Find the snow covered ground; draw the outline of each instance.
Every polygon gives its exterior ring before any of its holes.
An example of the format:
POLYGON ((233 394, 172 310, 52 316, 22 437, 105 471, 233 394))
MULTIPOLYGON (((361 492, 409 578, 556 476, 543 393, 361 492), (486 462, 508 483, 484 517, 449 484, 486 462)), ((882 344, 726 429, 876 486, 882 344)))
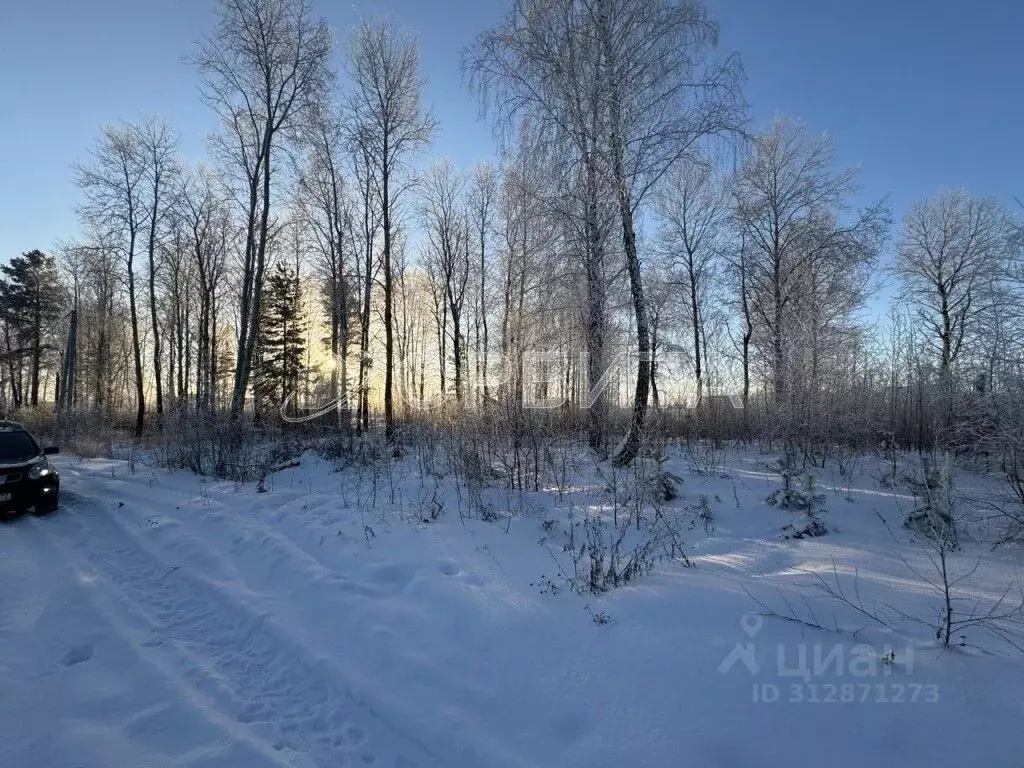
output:
MULTIPOLYGON (((21 768, 352 766, 467 768, 844 766, 1024 766, 1024 661, 981 632, 970 632, 967 647, 942 651, 926 623, 937 615, 938 598, 907 566, 928 570, 927 549, 899 527, 912 498, 880 487, 870 460, 852 485, 821 472, 832 535, 811 540, 783 541, 778 532, 794 515, 763 503, 779 477, 765 470, 766 455, 733 451, 712 475, 696 475, 680 454, 670 467, 684 478, 681 497, 667 507, 681 521, 692 569, 670 560, 629 586, 595 597, 566 589, 564 541, 569 513, 584 514, 608 494, 588 473, 558 489, 520 495, 489 489, 480 499, 499 519, 460 519, 470 502, 445 476, 431 476, 412 458, 390 469, 336 469, 314 454, 271 476, 266 490, 116 460, 61 459, 63 508, 46 518, 22 517, 0 525, 0 767, 21 768), (812 572, 858 593, 865 607, 886 606, 894 627, 881 626, 816 590, 812 572), (825 629, 766 615, 754 598, 780 613, 794 612, 825 629), (705 493, 714 519, 706 531, 693 510, 705 493)), ((963 571, 981 563, 957 594, 990 602, 1022 579, 1021 552, 968 541, 952 562, 963 571)))

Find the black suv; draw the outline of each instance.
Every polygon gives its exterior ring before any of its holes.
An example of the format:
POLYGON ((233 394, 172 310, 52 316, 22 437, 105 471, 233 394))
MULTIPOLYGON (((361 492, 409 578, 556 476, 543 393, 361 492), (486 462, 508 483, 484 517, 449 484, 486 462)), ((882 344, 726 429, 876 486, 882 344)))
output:
POLYGON ((45 457, 60 452, 56 447, 42 448, 23 425, 8 421, 0 421, 0 513, 22 512, 32 507, 36 514, 43 514, 57 510, 58 505, 59 485, 58 471, 45 457))

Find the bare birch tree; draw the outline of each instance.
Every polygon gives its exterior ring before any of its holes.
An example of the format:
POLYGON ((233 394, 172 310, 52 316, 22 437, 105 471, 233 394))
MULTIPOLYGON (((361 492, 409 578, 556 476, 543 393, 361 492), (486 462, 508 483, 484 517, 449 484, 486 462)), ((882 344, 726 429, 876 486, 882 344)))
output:
POLYGON ((702 356, 702 325, 705 312, 703 305, 709 282, 715 275, 715 261, 724 248, 728 211, 726 190, 714 176, 712 166, 706 162, 679 163, 668 176, 656 200, 656 212, 660 222, 659 243, 680 275, 680 282, 688 308, 692 334, 692 358, 696 389, 696 401, 699 406, 703 397, 705 380, 702 356))
POLYGON ((322 110, 312 123, 308 138, 309 148, 305 169, 299 175, 299 203, 306 223, 311 232, 318 256, 316 264, 325 284, 324 298, 329 318, 329 341, 332 358, 331 369, 332 397, 341 399, 342 407, 338 417, 347 427, 350 411, 348 400, 348 365, 352 290, 350 260, 354 246, 350 237, 352 212, 344 178, 343 163, 346 148, 341 119, 322 110))
POLYGON ((377 186, 376 174, 367 130, 356 127, 351 138, 352 163, 358 187, 357 199, 358 211, 353 218, 358 220, 358 232, 354 220, 350 224, 350 239, 357 254, 355 261, 356 278, 359 285, 360 318, 357 417, 357 430, 361 433, 369 429, 369 379, 372 360, 370 348, 371 338, 370 334, 373 287, 376 281, 379 263, 376 252, 376 241, 380 228, 381 217, 375 198, 377 186))
POLYGON ((149 171, 147 154, 140 143, 138 131, 128 123, 117 126, 106 126, 92 150, 91 161, 76 167, 77 182, 85 198, 78 211, 88 226, 101 233, 104 241, 115 249, 124 261, 131 327, 131 345, 134 373, 136 408, 135 433, 141 436, 145 420, 145 395, 142 345, 139 326, 135 276, 135 259, 147 226, 149 212, 146 202, 147 175, 149 171))
POLYGON ((159 424, 164 408, 161 345, 161 332, 157 291, 158 277, 158 262, 157 258, 168 219, 174 210, 173 194, 177 187, 180 167, 175 155, 177 150, 178 140, 171 128, 166 122, 156 118, 150 118, 134 126, 139 149, 145 157, 147 196, 146 248, 148 257, 148 290, 153 350, 152 355, 154 375, 156 417, 159 424))
POLYGON ((490 260, 492 244, 491 239, 496 215, 498 184, 496 168, 489 163, 481 163, 474 167, 470 175, 467 203, 475 241, 476 257, 475 267, 478 284, 475 291, 476 313, 476 358, 478 383, 484 403, 490 398, 490 391, 488 374, 490 337, 488 319, 490 299, 487 277, 493 266, 490 260))
MULTIPOLYGON (((708 56, 717 41, 717 27, 698 3, 660 0, 558 0, 554 2, 519 0, 502 26, 479 37, 468 67, 482 88, 498 86, 505 111, 537 113, 579 155, 584 173, 584 204, 588 246, 587 269, 602 272, 603 254, 598 217, 600 188, 609 188, 617 210, 636 325, 638 360, 631 426, 615 457, 617 465, 629 464, 639 451, 650 387, 650 331, 634 222, 639 207, 667 170, 703 138, 736 129, 740 123, 739 64, 732 56, 719 63, 708 56)), ((588 318, 591 357, 604 346, 595 342, 601 328, 594 315, 603 283, 588 272, 591 294, 588 318)))
POLYGON ((857 169, 833 170, 834 151, 830 137, 811 137, 801 122, 780 117, 770 130, 755 139, 752 153, 740 170, 734 185, 736 214, 745 241, 743 275, 747 290, 745 295, 757 324, 765 330, 757 335, 765 349, 774 404, 782 405, 788 396, 790 354, 799 337, 800 303, 809 296, 810 282, 816 270, 849 270, 872 262, 888 228, 889 216, 883 200, 847 217, 848 198, 853 192, 857 169))
POLYGON ((276 159, 282 143, 293 134, 313 107, 319 105, 332 75, 328 67, 332 34, 324 21, 313 19, 309 0, 218 0, 219 19, 215 31, 201 41, 191 59, 203 78, 203 97, 222 121, 222 129, 215 139, 215 150, 241 182, 239 197, 245 223, 238 335, 231 413, 234 418, 242 413, 251 374, 254 350, 259 333, 261 303, 268 245, 271 237, 276 159))
POLYGON ((421 219, 427 237, 427 258, 432 264, 431 271, 438 284, 446 307, 445 316, 451 318, 451 347, 456 401, 461 403, 463 397, 465 336, 463 332, 464 306, 470 271, 468 225, 462 199, 464 182, 450 161, 437 161, 430 167, 422 184, 421 219))
POLYGON ((739 88, 742 71, 734 55, 718 61, 712 54, 718 40, 718 27, 698 1, 672 2, 668 0, 591 0, 592 25, 600 42, 607 99, 608 161, 621 221, 622 239, 636 323, 638 363, 632 418, 628 433, 614 458, 617 465, 628 465, 639 452, 650 386, 650 350, 649 327, 634 219, 648 192, 654 188, 673 165, 684 160, 699 142, 711 136, 726 136, 741 129, 743 117, 739 88))
POLYGON ((370 161, 375 165, 383 238, 381 264, 384 291, 385 369, 384 403, 385 435, 388 441, 394 440, 394 280, 392 258, 395 223, 395 209, 404 188, 402 178, 409 155, 430 142, 436 130, 435 118, 421 106, 422 77, 419 70, 419 56, 416 42, 389 23, 375 24, 364 23, 354 33, 349 52, 349 74, 353 83, 351 104, 360 138, 367 148, 370 161))
POLYGON ((604 455, 608 400, 606 394, 596 388, 607 367, 608 281, 606 258, 607 207, 600 163, 607 136, 600 47, 594 34, 586 33, 587 6, 575 0, 544 1, 516 0, 510 12, 498 26, 481 34, 466 55, 464 68, 485 105, 494 104, 498 131, 517 131, 521 140, 527 125, 534 141, 545 146, 552 164, 559 167, 564 195, 577 204, 569 206, 579 226, 585 290, 584 322, 587 353, 588 388, 596 395, 588 410, 588 441, 592 449, 604 455))
POLYGON ((231 219, 225 194, 212 171, 202 167, 185 177, 178 199, 178 213, 196 269, 200 297, 198 324, 196 329, 197 347, 196 372, 196 409, 211 412, 217 408, 218 356, 218 333, 219 303, 224 291, 223 282, 231 249, 231 219))
POLYGON ((902 291, 901 296, 916 312, 937 352, 940 375, 945 379, 960 356, 964 343, 987 308, 990 293, 986 291, 990 279, 1004 272, 1005 259, 1011 247, 1013 230, 1007 213, 992 199, 972 196, 963 191, 942 192, 914 205, 904 218, 896 265, 902 291))

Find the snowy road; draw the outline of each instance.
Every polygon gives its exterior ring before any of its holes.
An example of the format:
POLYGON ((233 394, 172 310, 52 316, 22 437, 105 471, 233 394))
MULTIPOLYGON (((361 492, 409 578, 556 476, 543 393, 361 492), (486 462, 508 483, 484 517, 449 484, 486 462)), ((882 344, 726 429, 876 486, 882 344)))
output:
MULTIPOLYGON (((443 636, 430 655, 421 652, 437 625, 471 641, 468 618, 457 627, 435 607, 445 596, 428 594, 434 586, 463 593, 482 581, 444 557, 408 557, 419 536, 401 521, 391 538, 398 551, 376 551, 375 539, 388 536, 390 523, 380 514, 367 521, 364 504, 341 505, 336 480, 321 466, 313 479, 333 486, 328 493, 312 490, 308 477, 270 495, 181 473, 130 470, 123 462, 62 459, 62 505, 57 515, 9 519, 0 529, 0 766, 63 768, 170 766, 221 768, 375 766, 386 768, 537 765, 505 751, 476 721, 472 695, 493 696, 460 671, 450 643, 443 636)), ((488 656, 484 648, 467 659, 473 668, 488 656)))
MULTIPOLYGON (((871 700, 816 707, 807 697, 857 682, 841 664, 796 679, 789 674, 800 654, 832 653, 849 660, 856 642, 901 648, 917 640, 853 624, 857 637, 808 629, 788 622, 765 623, 755 639, 744 622, 752 589, 769 601, 809 572, 859 574, 863 588, 926 616, 932 597, 908 576, 903 560, 922 556, 911 546, 898 552, 878 515, 898 515, 898 495, 864 494, 871 504, 830 497, 830 519, 843 533, 810 542, 782 542, 775 533, 784 518, 762 504, 767 480, 754 472, 707 480, 717 517, 718 534, 689 537, 694 570, 665 566, 635 585, 594 599, 546 588, 541 575, 557 576, 551 554, 541 545, 544 516, 563 514, 552 495, 537 494, 529 503, 550 505, 503 524, 459 520, 457 495, 413 472, 337 474, 314 456, 271 478, 269 491, 114 461, 62 458, 63 506, 56 515, 0 523, 0 768, 563 768, 633 768, 864 765, 1019 767, 1024 743, 1024 667, 1021 660, 930 651, 926 627, 913 662, 867 680, 871 700), (733 649, 752 641, 760 677, 721 665, 733 649), (753 703, 751 685, 775 685, 785 698, 798 685, 803 702, 753 703), (913 690, 934 691, 934 700, 899 703, 878 696, 913 690), (438 498, 446 509, 440 521, 422 522, 438 498), (598 609, 613 618, 608 625, 592 621, 598 609)), ((1021 570, 1015 553, 992 559, 971 582, 972 595, 988 599, 1021 570)), ((822 618, 832 621, 832 609, 818 603, 822 618)))
POLYGON ((68 492, 60 515, 44 519, 23 518, 3 526, 5 560, 22 565, 14 584, 5 579, 0 658, 19 659, 19 670, 4 666, 3 721, 21 720, 34 726, 3 745, 4 765, 57 765, 72 754, 75 765, 111 766, 112 756, 119 765, 270 766, 424 766, 434 764, 433 756, 392 728, 370 707, 356 699, 344 678, 268 618, 230 593, 162 559, 98 502, 68 492), (35 716, 26 716, 24 706, 42 708, 35 716), (69 715, 72 727, 65 730, 62 709, 69 715), (31 648, 9 647, 20 642, 31 642, 31 648), (36 627, 32 634, 19 634, 18 629, 36 627), (113 739, 103 737, 106 730, 118 731, 113 739), (124 751, 110 755, 111 744, 124 751), (52 726, 61 721, 60 734, 52 726))

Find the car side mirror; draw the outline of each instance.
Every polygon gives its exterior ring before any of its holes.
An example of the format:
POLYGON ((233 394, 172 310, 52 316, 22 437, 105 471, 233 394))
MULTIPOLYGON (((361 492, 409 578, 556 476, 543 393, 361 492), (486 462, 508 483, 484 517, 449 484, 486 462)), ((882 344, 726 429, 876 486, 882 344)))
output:
POLYGON ((52 455, 57 454, 61 451, 58 446, 49 446, 43 449, 44 455, 52 455))

